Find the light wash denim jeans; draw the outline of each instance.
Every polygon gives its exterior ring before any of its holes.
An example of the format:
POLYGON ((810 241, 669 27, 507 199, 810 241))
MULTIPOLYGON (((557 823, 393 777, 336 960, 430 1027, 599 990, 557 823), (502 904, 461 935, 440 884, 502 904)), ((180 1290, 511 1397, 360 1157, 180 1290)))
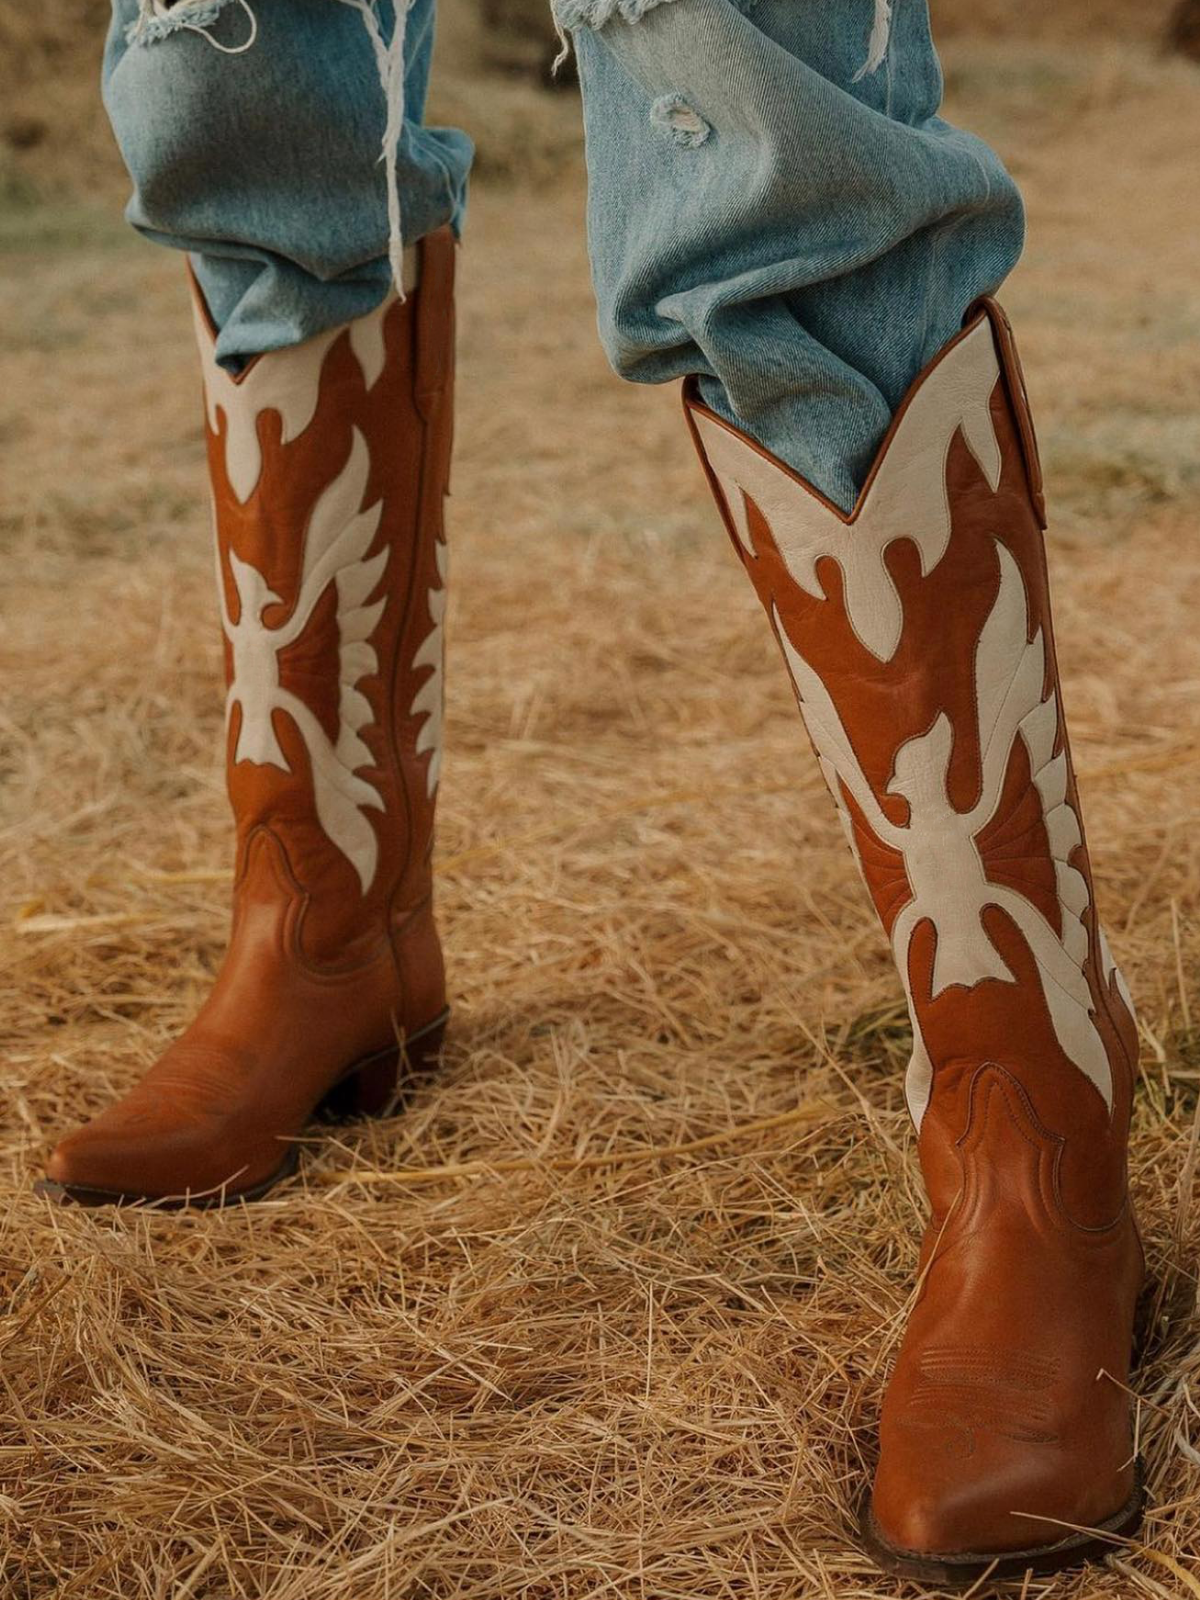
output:
MULTIPOLYGON (((957 329, 970 302, 1000 285, 1021 252, 1024 216, 1017 188, 987 145, 938 118, 942 78, 930 35, 927 0, 892 0, 889 32, 883 0, 558 0, 559 22, 572 32, 582 77, 589 185, 589 238, 602 341, 616 371, 638 382, 661 382, 698 373, 706 401, 846 508, 852 501, 899 400, 919 369, 957 329)), ((147 236, 190 252, 228 364, 304 338, 370 310, 389 288, 387 183, 380 157, 387 110, 374 50, 352 0, 185 0, 138 30, 139 0, 116 0, 103 73, 106 105, 135 187, 127 216, 147 236)), ((414 0, 404 36, 405 109, 396 182, 408 242, 448 222, 461 229, 472 145, 464 133, 423 125, 436 0, 414 0)), ((378 0, 385 35, 392 25, 389 0, 378 0)))

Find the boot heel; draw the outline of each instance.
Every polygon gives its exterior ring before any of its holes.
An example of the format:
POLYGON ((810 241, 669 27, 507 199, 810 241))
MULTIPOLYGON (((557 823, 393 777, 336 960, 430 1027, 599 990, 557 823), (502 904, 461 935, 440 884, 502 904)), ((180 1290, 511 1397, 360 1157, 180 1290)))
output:
POLYGON ((362 1059, 328 1092, 318 1107, 318 1113, 322 1118, 335 1121, 385 1116, 392 1110, 404 1089, 412 1079, 433 1069, 438 1063, 443 1046, 448 1011, 430 1024, 399 1044, 362 1059))

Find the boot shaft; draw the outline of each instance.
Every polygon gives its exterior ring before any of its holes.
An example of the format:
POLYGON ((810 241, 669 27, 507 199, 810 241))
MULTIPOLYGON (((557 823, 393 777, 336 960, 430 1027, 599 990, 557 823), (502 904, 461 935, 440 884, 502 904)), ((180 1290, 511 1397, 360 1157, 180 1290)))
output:
POLYGON ((197 332, 204 372, 218 577, 227 677, 227 779, 238 835, 237 898, 274 889, 248 883, 263 853, 252 846, 262 831, 271 834, 304 908, 295 930, 304 957, 319 966, 360 961, 430 899, 434 805, 441 761, 446 551, 442 518, 452 435, 454 244, 447 230, 422 242, 419 287, 402 302, 394 295, 369 316, 293 347, 261 356, 232 377, 213 358, 213 332, 198 293, 195 297, 197 332))
POLYGON ((1058 683, 1044 549, 1041 475, 1021 371, 1007 321, 989 301, 920 377, 896 418, 854 510, 846 515, 687 392, 688 421, 735 547, 772 619, 804 719, 905 983, 913 1021, 915 1049, 906 1087, 935 1213, 943 1216, 963 1187, 960 1142, 973 1118, 973 1087, 980 1071, 1003 1074, 1054 1146, 1064 1206, 1073 1220, 1093 1227, 1112 1221, 1125 1202, 1125 1148, 1136 1047, 1133 1017, 1099 925, 1058 683))

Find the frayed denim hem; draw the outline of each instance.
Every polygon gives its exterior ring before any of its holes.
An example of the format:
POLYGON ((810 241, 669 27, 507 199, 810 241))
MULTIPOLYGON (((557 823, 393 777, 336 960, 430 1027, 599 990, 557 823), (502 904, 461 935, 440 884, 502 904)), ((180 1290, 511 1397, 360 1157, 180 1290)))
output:
POLYGON ((250 21, 251 36, 237 51, 248 49, 257 33, 257 20, 247 0, 180 0, 170 7, 161 0, 140 0, 139 15, 126 29, 126 41, 130 44, 150 45, 181 31, 205 32, 233 4, 240 4, 250 21))
MULTIPOLYGON (((637 23, 651 10, 672 0, 551 0, 551 9, 563 48, 556 67, 565 59, 568 49, 566 35, 572 30, 584 28, 600 30, 617 17, 629 23, 637 23)), ((894 0, 875 0, 874 16, 865 61, 855 76, 856 82, 874 74, 886 60, 890 40, 894 0)), ((741 0, 742 9, 748 9, 753 0, 741 0)))
POLYGON ((629 23, 636 23, 649 11, 662 4, 671 3, 671 0, 551 0, 555 19, 561 29, 568 30, 587 27, 596 30, 603 28, 616 16, 629 23))

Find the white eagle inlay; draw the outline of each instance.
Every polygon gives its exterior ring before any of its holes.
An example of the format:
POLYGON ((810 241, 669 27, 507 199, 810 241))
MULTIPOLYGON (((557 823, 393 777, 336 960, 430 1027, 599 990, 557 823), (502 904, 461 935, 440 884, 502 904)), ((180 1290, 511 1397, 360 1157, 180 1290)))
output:
POLYGON ((890 937, 913 1017, 915 1048, 907 1084, 908 1104, 918 1127, 928 1101, 932 1069, 915 1010, 908 969, 909 944, 919 923, 930 920, 937 934, 932 997, 957 984, 969 988, 987 979, 1016 981, 982 924, 987 907, 1000 907, 1016 924, 1033 954, 1054 1031, 1065 1054, 1095 1086, 1111 1110, 1112 1086, 1109 1058, 1095 1021, 1086 967, 1090 943, 1083 917, 1089 905, 1088 884, 1069 859, 1081 840, 1079 820, 1069 800, 1066 750, 1057 751, 1059 717, 1056 693, 1044 694, 1047 648, 1040 628, 1029 641, 1027 600, 1020 568, 1008 548, 996 541, 1000 580, 996 601, 979 637, 975 663, 982 787, 978 803, 966 814, 954 809, 947 786, 954 734, 946 714, 939 715, 927 732, 899 746, 886 792, 905 798, 910 818, 903 827, 890 821, 877 802, 827 688, 789 640, 776 610, 774 620, 804 718, 828 783, 849 830, 843 786, 880 842, 901 856, 909 893, 893 924, 890 937), (978 838, 998 814, 1016 740, 1024 741, 1056 872, 1062 934, 1029 897, 989 879, 978 838))
POLYGON ((369 600, 381 584, 389 553, 386 546, 373 556, 368 555, 380 523, 382 502, 362 508, 369 477, 369 455, 365 439, 356 427, 346 466, 316 501, 306 530, 298 598, 287 620, 273 628, 264 623, 263 612, 282 601, 256 567, 229 551, 229 567, 239 600, 237 622, 229 614, 218 543, 218 581, 224 630, 232 649, 232 678, 227 697, 227 719, 237 705, 242 716, 233 759, 291 770, 271 722, 275 711, 286 713, 300 733, 309 756, 318 819, 327 836, 355 867, 364 893, 371 887, 378 864, 378 838, 365 812, 385 809, 381 793, 357 772, 376 760, 360 733, 375 715, 359 683, 379 670, 376 652, 370 641, 385 607, 385 599, 369 600), (302 636, 319 602, 332 584, 336 591, 339 650, 339 731, 332 741, 312 709, 280 682, 279 653, 302 636))

